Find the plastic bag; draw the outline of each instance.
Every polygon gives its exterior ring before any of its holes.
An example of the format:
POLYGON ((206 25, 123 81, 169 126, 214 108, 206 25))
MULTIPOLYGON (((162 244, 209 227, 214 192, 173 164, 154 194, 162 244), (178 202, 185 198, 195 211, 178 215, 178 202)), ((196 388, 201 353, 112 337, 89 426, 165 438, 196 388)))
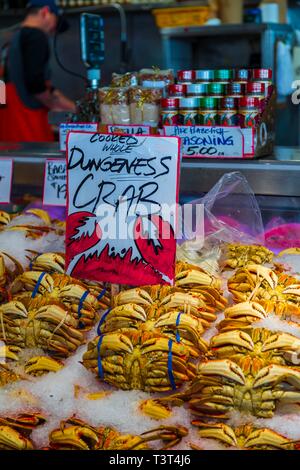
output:
POLYGON ((131 124, 147 124, 153 126, 157 126, 160 118, 160 101, 162 97, 162 93, 161 89, 157 88, 148 88, 137 87, 129 89, 129 98, 130 108, 131 124))
POLYGON ((130 123, 130 115, 128 99, 128 88, 114 88, 108 87, 99 89, 100 111, 100 116, 102 124, 126 124, 126 125, 130 123))
POLYGON ((257 200, 246 178, 240 172, 226 173, 205 196, 200 199, 191 201, 191 205, 204 204, 204 215, 203 226, 195 230, 193 226, 188 227, 184 229, 184 236, 185 240, 178 248, 177 253, 177 257, 182 260, 191 261, 199 265, 206 260, 211 266, 211 272, 215 271, 216 267, 216 263, 221 254, 221 248, 224 243, 230 243, 253 244, 264 245, 264 231, 261 213, 257 200))

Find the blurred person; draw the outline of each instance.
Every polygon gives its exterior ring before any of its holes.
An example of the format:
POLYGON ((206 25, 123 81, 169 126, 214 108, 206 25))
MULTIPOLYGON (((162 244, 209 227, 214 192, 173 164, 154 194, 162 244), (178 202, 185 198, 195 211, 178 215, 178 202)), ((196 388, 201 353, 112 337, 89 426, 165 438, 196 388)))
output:
POLYGON ((50 53, 49 38, 55 32, 59 22, 59 10, 54 0, 31 0, 27 7, 26 16, 20 27, 9 42, 4 68, 4 80, 6 84, 6 105, 0 107, 0 141, 15 142, 41 142, 54 140, 54 135, 51 127, 48 123, 48 111, 75 111, 75 104, 52 85, 50 81, 49 66, 50 53))

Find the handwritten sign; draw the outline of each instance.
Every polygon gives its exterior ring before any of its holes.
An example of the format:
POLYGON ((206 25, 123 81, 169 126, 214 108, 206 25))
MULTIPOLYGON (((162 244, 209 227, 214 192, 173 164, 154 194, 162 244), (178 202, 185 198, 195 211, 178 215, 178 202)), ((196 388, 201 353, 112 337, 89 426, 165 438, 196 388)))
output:
POLYGON ((71 132, 68 136, 67 147, 68 209, 66 237, 66 255, 67 273, 81 278, 129 285, 162 284, 172 284, 174 280, 176 245, 175 234, 176 230, 180 159, 180 144, 178 138, 154 136, 127 136, 123 135, 82 133, 71 132))
POLYGON ((43 204, 47 205, 66 206, 67 183, 66 164, 66 160, 62 159, 48 159, 45 164, 44 183, 43 204))
POLYGON ((11 194, 12 183, 13 169, 13 160, 11 159, 2 159, 1 157, 0 162, 0 203, 8 203, 10 202, 11 194))
POLYGON ((60 150, 65 152, 66 148, 66 141, 68 132, 72 131, 91 132, 97 132, 98 128, 98 124, 96 123, 61 123, 60 125, 59 132, 60 150))
POLYGON ((244 138, 240 128, 238 127, 219 127, 197 126, 164 126, 165 135, 170 136, 176 136, 181 138, 183 149, 183 157, 218 158, 243 158, 244 154, 244 138))
POLYGON ((123 125, 107 125, 107 132, 110 133, 118 134, 137 135, 149 135, 150 133, 150 126, 142 125, 127 125, 129 126, 123 125))

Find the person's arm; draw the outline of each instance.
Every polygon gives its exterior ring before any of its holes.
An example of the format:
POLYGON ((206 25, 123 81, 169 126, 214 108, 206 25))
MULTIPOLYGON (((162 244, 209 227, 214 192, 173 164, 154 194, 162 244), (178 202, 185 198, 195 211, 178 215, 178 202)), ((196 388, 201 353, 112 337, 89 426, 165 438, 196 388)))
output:
POLYGON ((69 111, 74 112, 76 111, 76 107, 74 102, 63 95, 63 93, 56 89, 52 91, 46 90, 41 93, 34 95, 36 99, 40 102, 51 111, 69 111))

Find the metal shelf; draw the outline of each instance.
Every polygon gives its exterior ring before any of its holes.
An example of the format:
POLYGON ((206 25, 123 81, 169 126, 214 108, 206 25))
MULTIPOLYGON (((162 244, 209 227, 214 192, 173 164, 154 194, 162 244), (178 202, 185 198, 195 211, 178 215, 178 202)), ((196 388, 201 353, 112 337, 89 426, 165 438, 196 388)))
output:
MULTIPOLYGON (((184 159, 181 168, 181 180, 180 189, 181 193, 197 194, 209 191, 221 176, 225 173, 236 171, 241 171, 248 180, 255 194, 259 195, 300 197, 300 187, 299 183, 300 171, 300 148, 286 147, 276 147, 274 156, 251 160, 244 160, 232 159, 228 160, 196 159, 184 159)), ((13 187, 30 187, 41 193, 43 182, 44 166, 46 158, 64 158, 64 154, 59 151, 58 144, 0 144, 0 158, 14 158, 14 172, 13 187)))

